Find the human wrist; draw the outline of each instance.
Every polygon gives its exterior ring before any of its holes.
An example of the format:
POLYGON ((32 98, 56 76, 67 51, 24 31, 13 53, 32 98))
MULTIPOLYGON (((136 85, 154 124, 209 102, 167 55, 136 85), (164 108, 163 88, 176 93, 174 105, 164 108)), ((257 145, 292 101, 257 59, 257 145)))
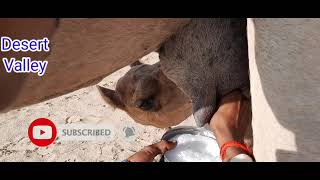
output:
POLYGON ((221 161, 227 162, 229 161, 234 157, 240 154, 247 154, 247 152, 246 152, 240 148, 234 147, 230 147, 226 149, 226 152, 223 160, 221 161))
MULTIPOLYGON (((216 125, 212 127, 212 129, 216 137, 219 147, 221 148, 223 144, 224 144, 231 141, 236 141, 240 143, 244 144, 243 137, 238 136, 234 131, 235 128, 225 123, 221 123, 219 124, 214 124, 216 125)), ((226 162, 233 158, 234 157, 240 154, 246 154, 246 152, 240 148, 234 147, 228 147, 226 150, 225 155, 223 161, 226 162)))
POLYGON ((243 143, 243 142, 244 137, 238 134, 240 133, 235 133, 237 132, 237 128, 234 126, 226 123, 226 122, 221 121, 217 123, 212 123, 212 124, 211 128, 215 135, 217 139, 219 146, 222 146, 225 142, 230 141, 237 141, 241 143, 243 143))

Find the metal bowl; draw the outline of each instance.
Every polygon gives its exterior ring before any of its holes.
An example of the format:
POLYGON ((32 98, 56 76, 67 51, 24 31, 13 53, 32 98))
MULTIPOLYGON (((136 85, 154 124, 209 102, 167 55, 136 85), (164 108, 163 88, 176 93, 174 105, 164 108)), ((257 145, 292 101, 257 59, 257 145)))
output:
MULTIPOLYGON (((213 140, 212 143, 214 143, 217 145, 216 139, 212 131, 204 127, 201 128, 189 126, 179 126, 181 127, 176 127, 166 132, 162 137, 163 140, 172 140, 175 136, 185 134, 198 135, 203 136, 209 138, 213 140)), ((171 160, 167 158, 166 153, 165 153, 160 160, 160 162, 171 162, 171 160)), ((215 156, 219 157, 219 152, 216 152, 215 156)), ((216 162, 221 162, 220 157, 217 161, 213 161, 216 162)))

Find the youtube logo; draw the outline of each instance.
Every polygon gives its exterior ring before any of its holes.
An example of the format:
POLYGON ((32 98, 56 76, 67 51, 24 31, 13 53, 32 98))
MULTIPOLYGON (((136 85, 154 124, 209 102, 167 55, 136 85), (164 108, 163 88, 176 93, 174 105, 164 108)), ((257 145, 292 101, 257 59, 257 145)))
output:
POLYGON ((33 129, 33 138, 36 139, 51 139, 52 135, 52 130, 51 126, 46 126, 41 125, 37 126, 34 126, 33 129))
POLYGON ((28 134, 31 141, 34 144, 41 147, 47 146, 54 142, 55 139, 57 134, 57 130, 56 127, 53 122, 45 118, 41 118, 34 120, 30 125, 28 130, 28 134))

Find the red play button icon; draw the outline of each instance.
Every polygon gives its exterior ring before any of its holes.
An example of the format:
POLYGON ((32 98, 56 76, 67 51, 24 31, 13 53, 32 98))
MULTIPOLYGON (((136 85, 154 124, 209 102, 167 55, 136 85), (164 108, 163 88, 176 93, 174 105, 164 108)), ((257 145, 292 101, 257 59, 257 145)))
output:
POLYGON ((57 134, 57 130, 56 127, 53 122, 45 118, 41 118, 34 120, 30 125, 28 130, 28 134, 30 139, 33 144, 43 147, 43 146, 47 146, 54 142, 55 139, 57 134))
POLYGON ((40 130, 40 135, 44 134, 45 132, 46 131, 40 130))

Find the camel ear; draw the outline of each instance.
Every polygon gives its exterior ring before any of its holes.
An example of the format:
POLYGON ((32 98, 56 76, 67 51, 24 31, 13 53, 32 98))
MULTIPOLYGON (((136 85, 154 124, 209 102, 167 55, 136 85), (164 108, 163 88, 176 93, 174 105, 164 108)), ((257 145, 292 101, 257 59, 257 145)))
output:
POLYGON ((113 90, 99 86, 97 86, 97 88, 100 94, 107 103, 113 107, 119 108, 123 110, 125 106, 124 105, 121 100, 118 94, 113 90))
POLYGON ((135 66, 143 64, 143 62, 142 64, 139 60, 137 61, 133 62, 135 63, 130 64, 130 66, 131 68, 135 66))

